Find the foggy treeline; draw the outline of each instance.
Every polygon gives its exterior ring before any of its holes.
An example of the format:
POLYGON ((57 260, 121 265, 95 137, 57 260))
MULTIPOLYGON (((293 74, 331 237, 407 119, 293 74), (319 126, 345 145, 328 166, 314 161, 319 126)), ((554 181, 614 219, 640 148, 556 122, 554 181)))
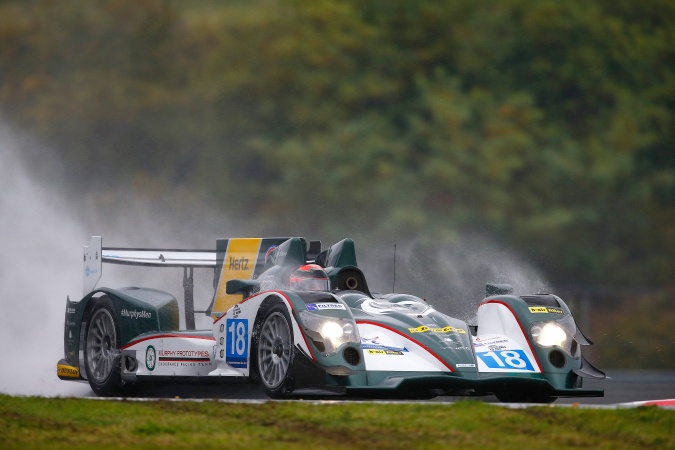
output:
MULTIPOLYGON (((353 1, 315 0, 276 1, 82 0, 5 0, 0 2, 0 110, 10 123, 39 137, 66 166, 72 190, 94 192, 93 208, 110 208, 131 193, 177 209, 202 205, 246 226, 250 235, 300 235, 332 242, 349 235, 362 247, 413 236, 419 247, 416 258, 449 247, 460 258, 471 250, 456 251, 465 239, 494 242, 531 262, 556 286, 629 288, 663 297, 675 287, 675 3, 667 0, 565 0, 505 0, 497 2, 462 0, 353 1)), ((673 314, 661 318, 664 331, 673 314)))

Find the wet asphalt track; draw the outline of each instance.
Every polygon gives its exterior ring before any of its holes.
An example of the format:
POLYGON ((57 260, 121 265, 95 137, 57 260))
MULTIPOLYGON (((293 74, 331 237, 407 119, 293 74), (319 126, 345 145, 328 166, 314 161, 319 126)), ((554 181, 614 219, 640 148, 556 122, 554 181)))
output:
MULTIPOLYGON (((585 398, 563 398, 556 401, 553 405, 568 405, 572 404, 587 405, 613 405, 650 400, 675 399, 675 371, 614 371, 610 370, 606 373, 612 378, 605 380, 584 380, 584 387, 594 389, 605 389, 605 397, 585 398)), ((144 397, 152 398, 213 399, 242 400, 267 400, 266 396, 257 385, 243 381, 230 384, 225 384, 210 386, 199 385, 154 387, 144 392, 144 397)), ((427 402, 452 402, 467 399, 467 397, 437 397, 427 402)), ((493 403, 499 403, 495 396, 491 396, 472 398, 475 400, 493 403)))

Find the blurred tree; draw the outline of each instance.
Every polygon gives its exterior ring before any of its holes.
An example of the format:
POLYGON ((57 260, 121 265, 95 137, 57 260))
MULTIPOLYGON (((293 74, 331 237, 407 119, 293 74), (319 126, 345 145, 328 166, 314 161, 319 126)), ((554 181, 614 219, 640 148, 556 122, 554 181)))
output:
POLYGON ((63 155, 75 175, 108 190, 129 183, 164 193, 192 187, 220 198, 216 208, 248 219, 259 232, 321 235, 332 238, 349 230, 373 242, 403 235, 424 235, 427 243, 456 241, 466 229, 493 237, 538 263, 555 283, 672 284, 675 277, 675 156, 675 5, 668 0, 606 1, 505 0, 499 3, 467 0, 355 1, 314 0, 187 3, 168 0, 109 0, 60 2, 28 0, 0 3, 0 108, 16 123, 34 130, 63 155))

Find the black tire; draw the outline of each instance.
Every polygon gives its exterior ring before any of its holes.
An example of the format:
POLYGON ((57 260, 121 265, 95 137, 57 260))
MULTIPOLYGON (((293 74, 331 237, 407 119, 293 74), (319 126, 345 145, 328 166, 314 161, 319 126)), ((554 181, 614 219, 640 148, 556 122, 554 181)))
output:
POLYGON ((287 309, 283 303, 275 303, 267 310, 253 339, 253 352, 254 368, 259 382, 269 397, 276 399, 291 398, 294 386, 293 369, 294 342, 292 325, 287 309))
POLYGON ((118 322, 115 316, 113 304, 110 298, 104 296, 97 300, 86 323, 86 330, 84 336, 84 364, 88 381, 93 391, 100 396, 120 396, 125 393, 124 384, 121 378, 121 364, 120 335, 118 322))

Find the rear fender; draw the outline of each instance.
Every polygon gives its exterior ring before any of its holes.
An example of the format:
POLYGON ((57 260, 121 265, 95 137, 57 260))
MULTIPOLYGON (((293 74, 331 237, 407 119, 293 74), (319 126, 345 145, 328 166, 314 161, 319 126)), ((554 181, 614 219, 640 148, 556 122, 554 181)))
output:
POLYGON ((110 298, 114 306, 115 318, 119 324, 121 345, 125 345, 138 335, 153 331, 174 331, 179 329, 179 313, 177 300, 170 294, 159 290, 144 288, 126 288, 117 290, 105 288, 100 288, 88 294, 78 302, 67 300, 65 324, 65 341, 66 357, 68 361, 73 362, 78 351, 82 347, 85 325, 100 297, 105 296, 110 298))

